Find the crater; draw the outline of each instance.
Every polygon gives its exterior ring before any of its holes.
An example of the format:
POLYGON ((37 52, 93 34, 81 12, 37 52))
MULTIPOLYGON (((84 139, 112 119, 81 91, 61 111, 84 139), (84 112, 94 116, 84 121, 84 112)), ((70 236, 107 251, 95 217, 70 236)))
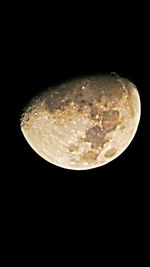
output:
POLYGON ((105 154, 106 159, 107 158, 111 157, 115 155, 117 151, 115 148, 113 148, 109 149, 105 154))

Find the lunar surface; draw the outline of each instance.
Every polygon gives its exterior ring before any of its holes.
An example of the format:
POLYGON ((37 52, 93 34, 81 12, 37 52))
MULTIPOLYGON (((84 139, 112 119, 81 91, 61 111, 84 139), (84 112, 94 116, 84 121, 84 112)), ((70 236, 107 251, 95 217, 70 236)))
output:
POLYGON ((48 89, 47 91, 32 99, 26 108, 22 116, 21 123, 21 129, 25 138, 32 148, 44 159, 53 164, 67 169, 84 170, 99 167, 110 162, 119 156, 128 146, 132 140, 137 130, 140 118, 140 98, 136 86, 130 81, 115 74, 108 75, 98 75, 74 79, 63 83, 48 89))

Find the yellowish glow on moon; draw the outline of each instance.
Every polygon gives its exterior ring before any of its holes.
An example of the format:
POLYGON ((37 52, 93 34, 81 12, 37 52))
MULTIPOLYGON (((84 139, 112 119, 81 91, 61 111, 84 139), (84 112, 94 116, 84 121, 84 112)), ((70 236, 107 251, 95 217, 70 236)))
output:
POLYGON ((141 108, 139 93, 135 85, 128 80, 117 75, 98 75, 75 79, 58 85, 54 88, 50 88, 45 92, 32 100, 31 101, 23 114, 21 122, 21 129, 25 138, 32 148, 44 159, 53 164, 67 169, 84 170, 99 167, 110 162, 119 156, 128 146, 131 142, 137 130, 140 118, 141 108))

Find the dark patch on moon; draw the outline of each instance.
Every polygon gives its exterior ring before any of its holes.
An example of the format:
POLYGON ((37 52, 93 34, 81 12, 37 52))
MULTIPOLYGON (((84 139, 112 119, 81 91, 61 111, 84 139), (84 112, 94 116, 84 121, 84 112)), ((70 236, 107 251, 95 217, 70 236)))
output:
POLYGON ((120 84, 118 84, 114 87, 111 87, 106 90, 105 94, 109 99, 109 100, 115 104, 116 103, 121 99, 122 95, 121 87, 120 84))
POLYGON ((97 147, 103 145, 105 141, 104 139, 106 134, 105 131, 104 131, 97 125, 89 129, 86 133, 86 140, 87 142, 91 142, 92 143, 92 147, 96 148, 97 147))
POLYGON ((56 90, 58 91, 52 90, 50 91, 48 95, 47 97, 46 95, 45 103, 46 109, 51 112, 54 112, 59 109, 62 111, 66 109, 65 108, 71 103, 71 98, 69 98, 67 94, 65 89, 60 89, 62 90, 56 90))
POLYGON ((104 76, 98 78, 94 77, 86 81, 86 84, 82 79, 77 82, 75 80, 59 86, 58 85, 57 90, 53 89, 51 89, 46 97, 45 102, 46 107, 50 112, 54 112, 58 109, 63 110, 72 102, 77 106, 79 111, 81 111, 85 105, 93 106, 93 101, 96 100, 99 104, 101 101, 103 96, 109 97, 108 98, 110 102, 111 100, 114 104, 115 103, 121 98, 121 86, 119 82, 117 81, 116 77, 108 77, 104 75, 104 76))
POLYGON ((102 123, 104 130, 108 131, 108 132, 115 129, 119 123, 119 111, 115 110, 111 110, 109 111, 104 113, 102 120, 102 123))
POLYGON ((109 149, 105 154, 106 159, 107 158, 111 157, 115 155, 117 151, 115 148, 113 148, 109 149))
POLYGON ((95 153, 97 152, 91 150, 91 151, 86 152, 82 157, 82 159, 86 160, 88 162, 92 162, 92 164, 94 160, 95 161, 98 155, 98 153, 95 153))

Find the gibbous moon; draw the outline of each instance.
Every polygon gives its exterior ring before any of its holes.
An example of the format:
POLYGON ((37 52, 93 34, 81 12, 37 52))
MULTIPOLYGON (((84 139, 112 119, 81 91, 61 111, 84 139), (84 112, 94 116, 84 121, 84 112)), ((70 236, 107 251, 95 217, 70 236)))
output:
POLYGON ((21 123, 21 129, 25 138, 30 145, 41 157, 54 165, 68 169, 79 170, 84 170, 99 167, 110 162, 119 156, 128 146, 132 140, 137 130, 140 118, 141 108, 139 94, 135 85, 130 81, 115 74, 108 75, 98 75, 74 79, 55 86, 31 100, 22 116, 21 123))

